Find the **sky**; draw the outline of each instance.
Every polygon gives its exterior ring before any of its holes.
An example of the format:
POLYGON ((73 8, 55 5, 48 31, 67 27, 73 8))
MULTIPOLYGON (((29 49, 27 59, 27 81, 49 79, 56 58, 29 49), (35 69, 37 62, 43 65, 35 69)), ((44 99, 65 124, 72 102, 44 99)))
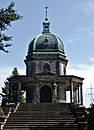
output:
MULTIPOLYGON (((31 40, 38 35, 42 33, 42 22, 44 21, 45 17, 45 7, 47 4, 48 8, 48 17, 51 24, 51 25, 50 29, 53 34, 59 37, 63 42, 65 50, 65 53, 68 59, 67 74, 76 75, 85 78, 83 84, 83 91, 84 105, 88 107, 91 102, 91 97, 93 102, 93 95, 92 98, 89 94, 91 93, 90 87, 94 88, 94 0, 23 0, 14 0, 15 4, 14 8, 16 9, 19 14, 23 16, 23 20, 16 21, 11 25, 5 33, 10 36, 14 36, 12 42, 13 46, 9 48, 9 53, 7 54, 1 51, 0 52, 0 92, 2 87, 4 86, 4 80, 11 75, 13 68, 17 67, 20 74, 25 74, 25 65, 24 61, 26 57, 28 49, 28 46, 31 40)), ((6 8, 12 0, 0 0, 0 8, 6 8)), ((92 88, 92 94, 94 94, 94 90, 92 88)))

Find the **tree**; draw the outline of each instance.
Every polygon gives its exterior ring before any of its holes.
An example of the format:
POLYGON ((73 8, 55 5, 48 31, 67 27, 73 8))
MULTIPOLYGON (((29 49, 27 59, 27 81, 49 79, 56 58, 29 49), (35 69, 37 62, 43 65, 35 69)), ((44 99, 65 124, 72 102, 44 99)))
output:
POLYGON ((11 2, 8 7, 4 9, 5 8, 1 8, 0 11, 0 50, 1 50, 8 53, 10 51, 6 50, 6 48, 12 46, 10 45, 13 45, 8 42, 12 40, 12 36, 8 36, 3 33, 3 31, 8 30, 8 27, 11 26, 11 23, 17 20, 22 19, 22 15, 21 17, 17 12, 18 11, 13 8, 15 4, 14 2, 11 2))
POLYGON ((88 130, 94 130, 94 103, 92 103, 91 106, 92 107, 86 108, 85 117, 87 121, 88 124, 87 127, 88 130))
POLYGON ((15 67, 12 72, 11 76, 9 77, 18 76, 19 74, 17 68, 15 67))
POLYGON ((2 103, 1 101, 2 106, 4 106, 8 104, 9 100, 9 83, 7 79, 6 80, 4 83, 5 85, 6 86, 2 87, 2 93, 0 94, 2 98, 2 103))
MULTIPOLYGON (((2 93, 0 93, 1 96, 2 98, 2 103, 1 104, 2 104, 2 106, 5 106, 9 104, 10 101, 10 92, 11 92, 11 101, 12 101, 13 92, 9 83, 8 78, 10 78, 10 77, 18 76, 19 74, 17 68, 14 68, 11 75, 12 75, 7 78, 6 81, 4 82, 5 85, 4 85, 4 87, 2 87, 2 93), (9 92, 9 91, 11 91, 9 92)), ((21 96, 20 96, 20 102, 23 102, 24 101, 23 92, 21 92, 21 96)))

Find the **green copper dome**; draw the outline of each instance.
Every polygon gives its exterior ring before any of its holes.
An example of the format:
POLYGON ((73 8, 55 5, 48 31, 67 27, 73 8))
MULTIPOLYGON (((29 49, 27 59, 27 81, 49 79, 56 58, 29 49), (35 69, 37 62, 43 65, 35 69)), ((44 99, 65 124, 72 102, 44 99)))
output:
MULTIPOLYGON (((28 54, 34 53, 37 52, 38 53, 39 52, 44 53, 42 52, 46 52, 46 54, 50 52, 62 52, 60 53, 64 54, 64 47, 63 42, 60 40, 61 39, 51 33, 49 27, 50 29, 50 22, 48 21, 47 14, 47 10, 46 11, 46 17, 43 23, 43 29, 42 34, 34 38, 30 43, 28 49, 28 54)), ((47 9, 47 7, 45 8, 47 9)))
POLYGON ((30 42, 28 50, 28 54, 35 52, 41 52, 39 51, 43 52, 47 51, 45 52, 52 52, 50 51, 54 52, 52 51, 57 52, 58 51, 64 54, 64 47, 63 42, 60 40, 61 39, 56 36, 50 33, 42 33, 42 34, 36 37, 30 42))

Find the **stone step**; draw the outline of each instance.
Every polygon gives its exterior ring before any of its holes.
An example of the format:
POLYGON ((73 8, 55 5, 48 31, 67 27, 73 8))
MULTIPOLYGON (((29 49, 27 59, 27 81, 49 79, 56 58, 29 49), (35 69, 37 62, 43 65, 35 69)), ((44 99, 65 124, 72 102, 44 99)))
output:
POLYGON ((7 125, 37 125, 35 126, 40 125, 44 125, 44 124, 48 126, 49 125, 75 125, 75 123, 74 122, 70 122, 64 121, 66 122, 53 121, 46 121, 48 122, 43 121, 39 122, 40 121, 34 122, 25 121, 27 122, 24 121, 18 122, 19 121, 15 122, 17 121, 13 122, 7 122, 7 125))
MULTIPOLYGON (((65 126, 59 127, 57 126, 53 127, 47 126, 49 127, 43 126, 44 127, 40 126, 36 127, 31 126, 33 127, 27 126, 29 127, 25 126, 27 127, 23 126, 16 127, 18 126, 10 127, 12 126, 8 126, 3 129, 5 130, 14 130, 12 129, 19 130, 79 130, 78 126, 65 126)), ((82 130, 84 129, 79 129, 82 130)))
POLYGON ((41 121, 39 120, 68 120, 66 121, 70 120, 75 121, 76 118, 71 118, 61 117, 63 118, 57 117, 58 118, 54 117, 56 118, 47 117, 49 118, 45 117, 33 117, 35 118, 29 117, 22 117, 18 116, 20 117, 12 117, 7 120, 35 120, 33 121, 37 120, 41 121))
POLYGON ((34 119, 32 120, 36 119, 34 120, 39 119, 58 119, 56 120, 60 119, 64 120, 62 119, 69 119, 73 120, 77 119, 73 117, 73 115, 68 116, 64 116, 60 115, 61 116, 55 116, 57 115, 52 116, 46 115, 48 116, 44 115, 40 115, 42 116, 37 115, 33 116, 35 115, 31 116, 33 115, 11 115, 9 119, 34 119))
POLYGON ((68 112, 60 111, 56 110, 58 111, 18 111, 15 113, 12 114, 15 115, 24 115, 22 114, 27 115, 52 115, 55 116, 53 115, 59 116, 60 115, 64 116, 67 115, 71 115, 71 112, 67 111, 68 112))
POLYGON ((57 119, 59 120, 49 119, 50 120, 46 119, 39 119, 41 120, 35 119, 37 120, 33 119, 28 119, 30 120, 26 119, 21 119, 23 118, 18 119, 14 118, 16 119, 9 119, 8 122, 20 122, 18 123, 23 122, 48 122, 46 123, 51 122, 64 122, 62 123, 66 122, 70 123, 74 123, 76 121, 73 119, 57 119))
POLYGON ((37 111, 41 110, 39 111, 44 110, 56 110, 63 109, 61 110, 65 109, 65 111, 67 107, 68 108, 71 106, 69 104, 63 103, 60 104, 56 103, 45 103, 47 104, 43 103, 44 104, 41 103, 37 104, 33 104, 27 103, 25 104, 24 102, 23 105, 22 103, 18 109, 19 110, 39 110, 37 111))
POLYGON ((75 119, 71 113, 70 108, 70 104, 60 103, 62 104, 56 103, 45 103, 33 104, 29 103, 23 104, 25 103, 21 104, 20 105, 15 113, 12 113, 7 121, 7 122, 4 127, 4 129, 8 130, 17 129, 15 130, 20 130, 20 128, 23 128, 25 130, 24 128, 30 128, 30 130, 44 130, 45 128, 52 130, 79 130, 78 127, 79 126, 75 123, 76 117, 75 119))
POLYGON ((17 113, 18 112, 46 112, 44 111, 51 112, 58 112, 56 111, 61 112, 66 112, 66 113, 71 111, 68 109, 59 109, 53 110, 49 109, 45 110, 41 109, 42 110, 37 110, 33 109, 35 110, 30 109, 22 110, 24 109, 20 110, 18 109, 17 113))
POLYGON ((32 127, 36 127, 40 126, 44 127, 42 126, 46 127, 50 127, 48 126, 52 127, 55 126, 53 127, 58 127, 56 126, 61 127, 77 127, 77 124, 73 123, 69 124, 70 123, 65 123, 65 124, 61 122, 57 123, 59 122, 47 122, 49 123, 45 122, 40 122, 42 123, 36 122, 32 123, 30 122, 22 123, 24 122, 17 123, 19 122, 15 123, 10 123, 12 124, 8 123, 6 123, 8 124, 4 126, 7 127, 11 126, 11 129, 13 127, 14 129, 15 125, 17 127, 23 126, 21 127, 29 127, 27 126, 32 127))

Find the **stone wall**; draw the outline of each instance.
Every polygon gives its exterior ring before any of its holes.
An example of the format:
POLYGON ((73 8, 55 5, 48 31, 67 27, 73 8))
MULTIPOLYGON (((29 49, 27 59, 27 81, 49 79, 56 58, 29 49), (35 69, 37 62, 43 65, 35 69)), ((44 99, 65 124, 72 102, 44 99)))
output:
POLYGON ((56 61, 48 60, 37 60, 39 61, 35 60, 33 61, 29 61, 27 64, 27 75, 30 76, 33 74, 37 74, 41 73, 45 71, 45 69, 49 69, 46 71, 49 71, 55 74, 56 74, 56 61))

